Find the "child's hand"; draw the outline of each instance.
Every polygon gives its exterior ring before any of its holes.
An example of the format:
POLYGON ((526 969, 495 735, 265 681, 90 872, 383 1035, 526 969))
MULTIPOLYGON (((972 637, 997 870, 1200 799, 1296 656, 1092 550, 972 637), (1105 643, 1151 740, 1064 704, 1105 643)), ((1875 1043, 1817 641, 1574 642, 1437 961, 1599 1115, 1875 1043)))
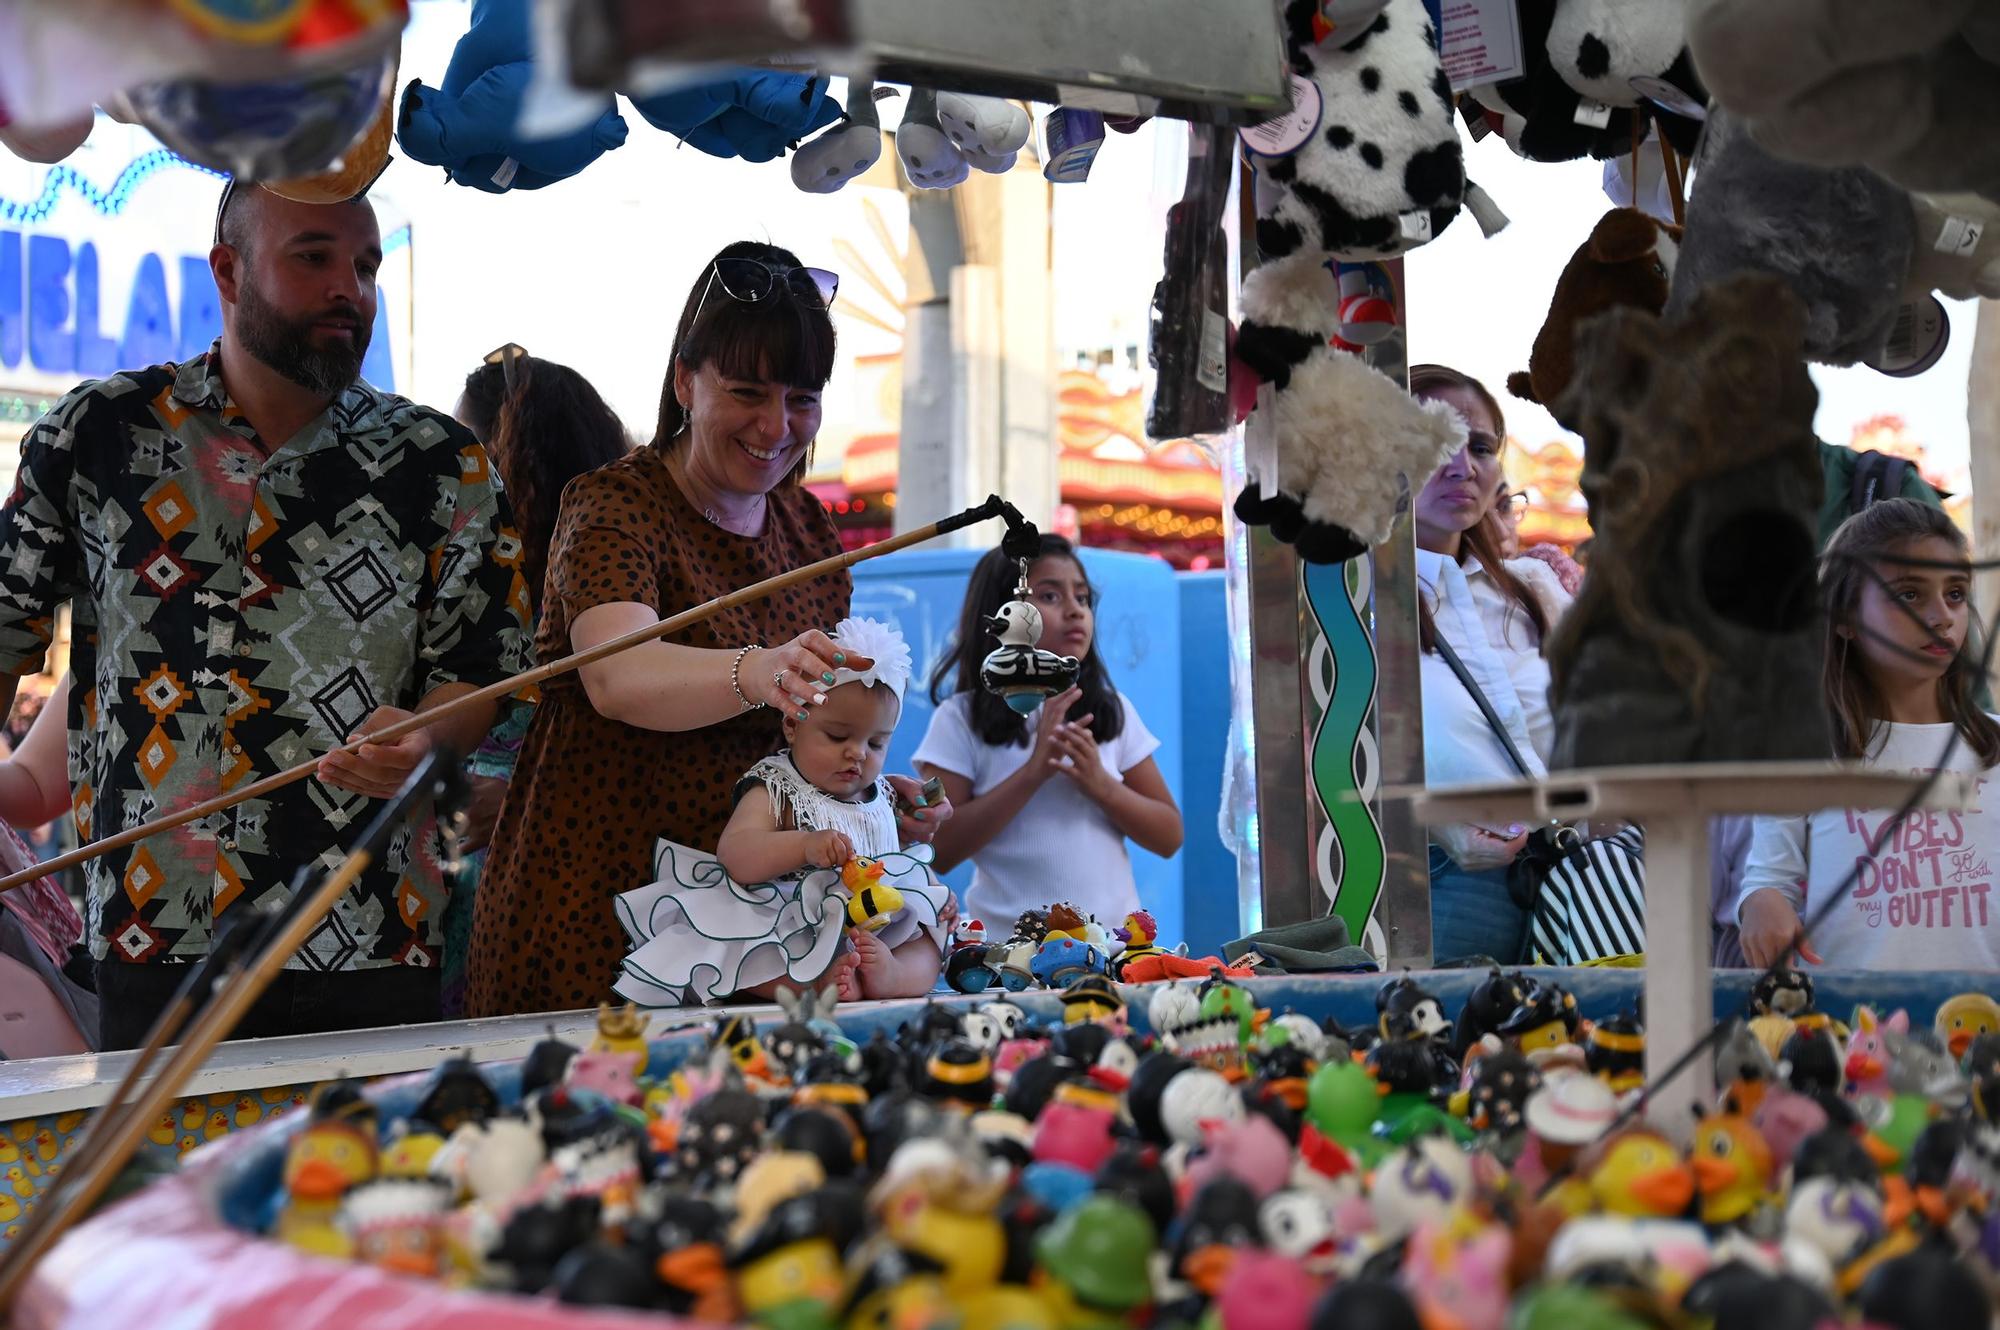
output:
MULTIPOLYGON (((1043 703, 1037 723, 1035 739, 1028 767, 1040 779, 1045 780, 1054 774, 1063 755, 1057 736, 1068 722, 1068 712, 1081 698, 1081 688, 1073 687, 1048 699, 1043 703)), ((1074 722, 1087 727, 1095 717, 1086 714, 1074 722)))
POLYGON ((808 864, 817 867, 837 870, 854 857, 854 848, 850 839, 843 833, 832 830, 811 833, 808 842, 808 864))
POLYGON ((1823 964, 1822 958, 1800 934, 1801 924, 1799 915, 1789 900, 1779 890, 1759 889, 1746 898, 1740 910, 1740 941, 1745 957, 1754 967, 1767 968, 1795 946, 1801 959, 1813 964, 1823 964))
POLYGON ((1099 754, 1099 748, 1087 722, 1081 723, 1065 723, 1056 728, 1053 739, 1058 755, 1054 760, 1056 770, 1070 777, 1093 801, 1102 802, 1122 781, 1105 768, 1099 754))
POLYGON ((955 894, 947 893, 946 903, 938 912, 938 922, 942 931, 949 935, 955 932, 959 919, 959 907, 955 894))

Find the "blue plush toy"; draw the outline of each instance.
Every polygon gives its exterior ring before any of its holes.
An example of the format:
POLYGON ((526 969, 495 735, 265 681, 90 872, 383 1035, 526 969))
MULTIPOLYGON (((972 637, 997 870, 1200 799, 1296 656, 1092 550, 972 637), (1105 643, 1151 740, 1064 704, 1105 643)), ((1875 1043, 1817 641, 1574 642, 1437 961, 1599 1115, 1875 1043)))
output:
POLYGON ((608 97, 605 111, 585 127, 552 139, 524 140, 515 129, 532 73, 531 0, 474 0, 470 29, 457 44, 440 90, 413 81, 403 93, 396 135, 404 153, 415 161, 444 168, 454 182, 493 193, 542 187, 574 175, 626 140, 628 127, 608 97))
POLYGON ((840 104, 827 96, 828 81, 823 77, 742 68, 722 79, 633 101, 644 120, 709 155, 760 162, 772 160, 807 136, 843 118, 840 104))

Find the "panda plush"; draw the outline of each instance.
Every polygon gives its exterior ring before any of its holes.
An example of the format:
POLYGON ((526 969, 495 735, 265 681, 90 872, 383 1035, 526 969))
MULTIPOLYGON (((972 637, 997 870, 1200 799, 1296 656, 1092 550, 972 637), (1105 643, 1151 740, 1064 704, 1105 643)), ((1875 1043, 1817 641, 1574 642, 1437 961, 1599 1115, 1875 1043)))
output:
POLYGON ((1258 411, 1270 410, 1271 418, 1252 427, 1269 431, 1273 464, 1247 485, 1234 506, 1240 520, 1266 526, 1310 563, 1338 563, 1388 539, 1407 484, 1413 493, 1467 440, 1464 422, 1448 405, 1416 402, 1396 382, 1332 343, 1339 330, 1342 297, 1330 263, 1319 253, 1302 253, 1258 266, 1245 280, 1235 354, 1272 388, 1258 411))
POLYGON ((1548 53, 1559 0, 1519 0, 1518 11, 1524 72, 1515 78, 1468 89, 1468 100, 1485 111, 1487 119, 1517 155, 1534 161, 1559 162, 1589 157, 1602 160, 1629 154, 1634 126, 1643 113, 1629 106, 1611 106, 1605 116, 1578 118, 1585 97, 1565 80, 1548 53))
POLYGON ((1690 155, 1695 148, 1707 99, 1686 45, 1684 0, 1556 0, 1545 44, 1549 62, 1561 79, 1583 98, 1606 108, 1627 108, 1657 120, 1663 137, 1678 151, 1690 155))
POLYGON ((1317 11, 1315 0, 1291 0, 1286 12, 1290 61, 1300 81, 1299 96, 1317 100, 1318 119, 1302 143, 1265 167, 1256 241, 1266 257, 1279 258, 1299 252, 1321 252, 1346 261, 1368 261, 1398 256, 1438 235, 1459 213, 1466 187, 1462 148, 1456 132, 1453 95, 1441 65, 1435 31, 1422 0, 1391 0, 1361 33, 1343 45, 1317 44, 1312 17, 1317 11))

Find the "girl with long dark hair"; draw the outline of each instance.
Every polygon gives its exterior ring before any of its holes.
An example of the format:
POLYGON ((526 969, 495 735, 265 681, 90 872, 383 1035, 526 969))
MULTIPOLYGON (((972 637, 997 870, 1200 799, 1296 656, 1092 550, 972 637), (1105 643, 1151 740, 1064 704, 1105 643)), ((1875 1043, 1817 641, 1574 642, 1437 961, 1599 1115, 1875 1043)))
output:
POLYGON ((1044 619, 1040 646, 1082 661, 1078 684, 1025 717, 979 686, 980 664, 999 641, 988 622, 1015 593, 1019 569, 999 548, 987 552, 972 572, 952 648, 934 670, 930 691, 938 708, 913 760, 920 773, 940 779, 955 811, 935 839, 940 872, 969 859, 976 865, 964 912, 1003 937, 1020 912, 1067 899, 1113 928, 1140 907, 1126 840, 1165 857, 1177 852, 1182 840, 1182 819, 1152 755, 1159 745, 1130 702, 1116 689, 1094 644, 1097 595, 1071 543, 1047 534, 1028 572, 1029 593, 1044 619))
MULTIPOLYGON (((1918 772, 1936 768, 1955 735, 1949 770, 1993 774, 2000 761, 2000 722, 1986 711, 1968 540, 1943 510, 1897 497, 1867 506, 1838 527, 1823 557, 1821 579, 1827 633, 1823 683, 1837 758, 1887 770, 1918 772)), ((1891 816, 1889 809, 1756 818, 1738 903, 1742 950, 1751 964, 1763 967, 1795 947, 1804 960, 1844 968, 1914 970, 2000 970, 2000 900, 1990 899, 1990 865, 2000 851, 2000 807, 1985 799, 1980 809, 1913 819, 1873 855, 1872 838, 1891 816), (1822 900, 1857 870, 1857 885, 1808 941, 1798 937, 1802 908, 1822 900)))
MULTIPOLYGON (((455 413, 485 448, 506 489, 520 542, 516 593, 530 628, 539 617, 550 543, 565 486, 576 477, 596 470, 631 451, 624 425, 587 379, 570 367, 530 356, 510 343, 468 376, 455 413)), ((494 727, 466 764, 472 789, 465 845, 469 852, 445 913, 440 1009, 447 1019, 463 1011, 465 961, 470 948, 475 894, 485 854, 532 715, 533 700, 516 696, 501 707, 494 727)))
MULTIPOLYGON (((1548 565, 1533 559, 1503 557, 1499 524, 1490 519, 1500 492, 1506 426, 1498 402, 1478 380, 1442 365, 1416 365, 1409 372, 1412 395, 1451 404, 1468 424, 1468 443, 1424 484, 1412 504, 1417 553, 1426 780, 1431 787, 1516 779, 1520 773, 1482 710, 1438 649, 1441 640, 1460 658, 1502 720, 1524 760, 1539 769, 1553 746, 1553 725, 1548 702, 1549 671, 1541 649, 1551 627, 1572 600, 1548 565)), ((1509 887, 1510 869, 1528 840, 1526 828, 1466 825, 1431 827, 1430 865, 1434 956, 1442 961, 1483 955, 1508 964, 1521 958, 1529 913, 1509 887)))

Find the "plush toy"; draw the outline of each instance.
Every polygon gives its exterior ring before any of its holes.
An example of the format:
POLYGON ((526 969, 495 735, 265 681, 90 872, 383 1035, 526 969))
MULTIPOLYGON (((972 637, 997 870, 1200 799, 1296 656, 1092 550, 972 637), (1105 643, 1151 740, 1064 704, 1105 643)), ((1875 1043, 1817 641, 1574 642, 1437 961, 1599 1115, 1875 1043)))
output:
POLYGON ((790 170, 795 186, 804 192, 833 193, 874 167, 882 155, 882 137, 873 81, 858 79, 850 81, 846 107, 840 119, 815 138, 798 148, 791 157, 790 170))
POLYGON ((1666 304, 1678 253, 1679 231, 1633 209, 1619 208, 1606 212, 1572 256, 1557 281, 1549 313, 1534 342, 1527 372, 1515 372, 1506 383, 1516 397, 1546 405, 1557 402, 1571 379, 1575 330, 1580 322, 1614 307, 1629 307, 1658 314, 1666 304))
POLYGON ((1719 102, 1747 118, 1763 146, 1786 158, 1827 166, 1865 165, 1914 191, 1971 192, 2000 201, 2000 136, 1992 131, 2000 112, 2000 10, 1988 0, 1904 0, 1886 5, 1867 0, 1687 0, 1689 41, 1701 74, 1719 102))
POLYGON ((533 41, 530 28, 530 0, 474 0, 470 26, 455 48, 440 89, 413 80, 402 96, 396 136, 405 154, 415 161, 444 168, 452 182, 490 192, 540 188, 573 176, 625 141, 629 129, 608 94, 603 98, 601 113, 582 127, 554 138, 526 140, 515 129, 533 74, 533 41))
POLYGON ((1582 326, 1575 341, 1576 365, 1558 412, 1586 441, 1582 482, 1594 537, 1590 576, 1547 643, 1555 733, 1550 768, 1706 761, 1827 760, 1832 748, 1816 682, 1824 662, 1816 588, 1817 516, 1824 490, 1812 422, 1818 398, 1804 361, 1805 312, 1782 280, 1746 274, 1704 288, 1680 311, 1664 318, 1617 308, 1582 326))
POLYGON ((1546 42, 1549 61, 1564 82, 1597 107, 1644 108, 1646 116, 1656 120, 1669 143, 1683 153, 1693 153, 1707 99, 1686 47, 1684 0, 1557 0, 1546 42))
POLYGON ((366 193, 389 165, 396 106, 394 66, 382 86, 379 106, 366 131, 323 171, 312 175, 264 182, 265 189, 295 201, 317 204, 344 202, 366 193))
POLYGON ((825 77, 765 70, 739 69, 697 85, 633 100, 634 109, 649 123, 711 156, 761 162, 775 159, 800 140, 842 118, 840 105, 828 97, 825 77))
POLYGON ((961 183, 969 177, 972 164, 942 128, 939 117, 937 93, 931 88, 913 87, 900 125, 894 134, 896 149, 909 182, 918 189, 946 189, 961 183))
POLYGON ((1846 365, 1880 358, 1894 327, 1913 256, 1914 222, 1908 195, 1874 173, 1859 167, 1819 168, 1784 160, 1763 149, 1737 115, 1718 109, 1711 117, 1698 163, 1698 185, 1689 201, 1688 221, 1666 308, 1669 317, 1679 316, 1703 288, 1740 272, 1764 272, 1782 278, 1805 306, 1807 356, 1825 364, 1846 365))
POLYGON ((1568 161, 1588 156, 1603 159, 1630 153, 1634 127, 1642 113, 1626 105, 1612 106, 1603 115, 1582 111, 1584 96, 1566 82, 1549 55, 1548 42, 1560 0, 1519 0, 1518 9, 1524 72, 1516 78, 1468 89, 1469 101, 1486 112, 1488 120, 1517 155, 1543 162, 1568 161))
MULTIPOLYGON (((1270 205, 1258 207, 1257 244, 1268 258, 1318 250, 1350 262, 1393 257, 1429 241, 1456 217, 1466 190, 1462 151, 1454 123, 1454 99, 1440 63, 1435 34, 1422 0, 1392 0, 1361 35, 1344 46, 1312 45, 1293 20, 1288 41, 1291 65, 1303 81, 1297 95, 1318 98, 1318 123, 1297 147, 1272 159, 1264 174, 1274 188, 1270 205)), ((1297 3, 1288 10, 1288 19, 1297 20, 1297 3)), ((1303 122, 1303 108, 1294 107, 1294 119, 1303 122)))
POLYGON ((1340 295, 1336 279, 1319 253, 1303 253, 1258 267, 1245 281, 1237 354, 1271 386, 1269 421, 1255 427, 1268 430, 1276 466, 1247 485, 1235 504, 1238 516, 1248 523, 1266 525, 1310 562, 1341 562, 1388 538, 1407 477, 1408 491, 1416 492, 1439 466, 1466 443, 1465 423, 1444 403, 1417 403, 1397 384, 1354 355, 1330 345, 1340 323, 1340 295))

